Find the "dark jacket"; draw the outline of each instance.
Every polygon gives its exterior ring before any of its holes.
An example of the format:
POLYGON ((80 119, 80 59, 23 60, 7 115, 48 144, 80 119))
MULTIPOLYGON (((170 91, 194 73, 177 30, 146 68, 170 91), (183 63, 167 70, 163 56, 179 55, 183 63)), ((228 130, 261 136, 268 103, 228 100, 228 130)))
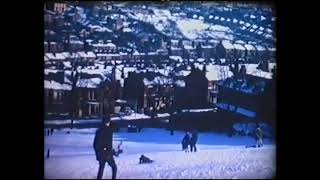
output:
POLYGON ((198 132, 196 131, 195 130, 192 134, 192 136, 190 140, 191 145, 192 144, 196 144, 198 139, 198 132))
POLYGON ((147 163, 151 163, 154 161, 149 158, 143 155, 141 155, 140 159, 139 157, 139 162, 140 164, 147 163))
POLYGON ((182 140, 182 145, 183 149, 186 149, 190 143, 190 137, 187 133, 182 140))
POLYGON ((93 146, 95 151, 96 159, 99 161, 106 161, 111 156, 112 158, 113 151, 112 144, 113 140, 113 136, 114 126, 111 122, 109 127, 104 125, 104 126, 97 129, 94 140, 93 146))

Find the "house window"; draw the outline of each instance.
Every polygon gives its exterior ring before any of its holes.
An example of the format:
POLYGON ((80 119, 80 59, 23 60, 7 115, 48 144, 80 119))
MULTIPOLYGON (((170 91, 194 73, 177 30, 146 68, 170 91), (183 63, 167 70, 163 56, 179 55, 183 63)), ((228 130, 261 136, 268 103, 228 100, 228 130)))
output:
POLYGON ((97 94, 94 92, 92 92, 92 96, 93 100, 97 100, 97 94))
POLYGON ((91 115, 95 113, 94 110, 94 105, 90 105, 90 114, 88 115, 91 115))
POLYGON ((57 95, 57 99, 58 101, 62 101, 63 97, 63 92, 58 92, 57 95))
POLYGON ((96 98, 96 93, 93 91, 88 91, 88 99, 91 100, 96 100, 97 96, 96 98))
POLYGON ((93 92, 93 96, 94 100, 97 100, 97 93, 95 92, 93 92))
POLYGON ((55 91, 53 91, 53 99, 56 100, 57 100, 58 96, 58 93, 55 91))
POLYGON ((93 100, 93 92, 91 91, 89 91, 89 100, 93 100))
POLYGON ((95 113, 98 114, 99 112, 99 105, 96 105, 95 108, 95 113))

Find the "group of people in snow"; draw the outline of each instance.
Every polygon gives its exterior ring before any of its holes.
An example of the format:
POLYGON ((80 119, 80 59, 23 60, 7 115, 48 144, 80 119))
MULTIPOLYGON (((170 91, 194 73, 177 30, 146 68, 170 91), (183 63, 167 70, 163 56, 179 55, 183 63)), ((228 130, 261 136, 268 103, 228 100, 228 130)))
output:
MULTIPOLYGON (((117 171, 117 166, 116 164, 113 156, 119 156, 123 151, 121 148, 122 141, 118 146, 117 149, 113 149, 112 145, 113 137, 113 132, 115 131, 115 127, 113 123, 111 122, 109 117, 104 117, 103 120, 103 126, 97 129, 96 133, 95 134, 93 145, 96 157, 96 159, 99 163, 99 168, 98 172, 97 179, 102 179, 105 166, 106 162, 111 167, 112 171, 112 179, 116 179, 117 171)), ((188 150, 188 146, 190 146, 190 151, 192 152, 196 152, 197 150, 196 145, 198 138, 198 133, 195 129, 192 133, 188 132, 186 134, 183 139, 182 143, 183 149, 184 151, 189 152, 188 150)), ((154 161, 149 158, 143 155, 139 158, 139 162, 140 164, 147 163, 151 163, 154 161)))
MULTIPOLYGON (((97 129, 94 140, 93 145, 97 161, 99 162, 99 168, 98 172, 97 179, 102 179, 105 163, 108 163, 112 170, 112 179, 116 179, 117 171, 117 166, 113 157, 114 156, 119 156, 123 151, 121 148, 122 141, 118 146, 117 149, 113 149, 112 145, 113 143, 113 133, 115 130, 115 126, 111 122, 109 117, 103 117, 103 126, 97 129)), ((197 150, 196 146, 198 138, 198 130, 193 130, 191 134, 188 130, 182 140, 182 150, 186 152, 190 152, 189 151, 188 147, 190 146, 190 151, 195 153, 197 150)), ((263 132, 260 126, 258 126, 255 132, 256 147, 263 147, 263 132)), ((142 154, 139 160, 139 163, 151 163, 154 161, 149 158, 143 155, 142 154)))
POLYGON ((191 134, 188 130, 182 140, 182 150, 186 152, 189 152, 188 147, 189 145, 190 147, 190 151, 193 152, 193 151, 196 152, 197 150, 196 145, 198 138, 198 134, 197 130, 194 130, 191 134))

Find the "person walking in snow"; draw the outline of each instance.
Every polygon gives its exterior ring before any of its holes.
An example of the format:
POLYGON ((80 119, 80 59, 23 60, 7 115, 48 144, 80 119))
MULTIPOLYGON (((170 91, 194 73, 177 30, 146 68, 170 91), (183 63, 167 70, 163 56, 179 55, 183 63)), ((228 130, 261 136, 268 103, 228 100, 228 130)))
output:
POLYGON ((193 149, 195 153, 197 150, 196 145, 198 138, 198 134, 197 130, 195 130, 192 132, 192 136, 190 140, 190 151, 193 152, 193 149))
POLYGON ((263 132, 260 125, 259 124, 255 131, 256 141, 256 147, 262 147, 263 145, 263 132))
POLYGON ((105 163, 107 162, 112 169, 112 179, 116 179, 117 169, 113 156, 114 152, 112 147, 113 133, 114 129, 114 125, 110 122, 110 118, 108 117, 104 117, 103 120, 103 126, 97 129, 94 140, 93 146, 94 148, 97 161, 99 161, 99 169, 97 177, 97 179, 102 179, 105 163))
POLYGON ((182 150, 186 152, 188 152, 188 147, 190 143, 190 134, 191 133, 187 132, 186 133, 182 140, 182 150))

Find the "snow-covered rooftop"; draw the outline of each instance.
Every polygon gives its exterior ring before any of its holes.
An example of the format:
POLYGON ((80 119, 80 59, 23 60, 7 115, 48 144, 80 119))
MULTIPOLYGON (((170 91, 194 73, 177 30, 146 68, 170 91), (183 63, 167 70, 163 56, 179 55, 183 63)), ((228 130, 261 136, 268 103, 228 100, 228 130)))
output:
POLYGON ((204 45, 200 46, 204 49, 207 49, 214 48, 214 46, 210 45, 204 45))
POLYGON ((207 42, 214 44, 217 44, 221 41, 214 39, 212 39, 207 42))
POLYGON ((72 67, 71 62, 63 62, 64 66, 67 68, 71 68, 72 67))
POLYGON ((128 53, 124 52, 119 52, 120 55, 128 55, 128 53))
POLYGON ((266 72, 259 69, 257 69, 258 65, 259 64, 243 64, 246 68, 246 74, 250 74, 251 75, 265 78, 270 79, 272 79, 272 73, 270 72, 266 72))
POLYGON ((182 48, 176 47, 170 47, 171 50, 182 50, 182 48))
POLYGON ((141 54, 137 51, 134 51, 133 55, 139 55, 141 54))
POLYGON ((47 75, 50 73, 54 73, 61 72, 60 70, 52 69, 44 69, 44 74, 47 75))
POLYGON ((84 43, 82 41, 78 40, 70 40, 70 44, 79 44, 83 45, 84 43))
POLYGON ((149 52, 148 55, 158 55, 158 52, 149 52))
POLYGON ((181 80, 177 80, 176 82, 175 80, 175 84, 179 87, 185 87, 186 85, 185 81, 181 80))
POLYGON ((73 58, 77 57, 77 54, 75 53, 66 52, 62 52, 62 55, 66 58, 73 58))
POLYGON ((266 34, 265 37, 267 39, 273 39, 273 36, 269 34, 266 34))
POLYGON ((273 31, 269 28, 267 28, 266 31, 267 32, 271 34, 273 31))
POLYGON ((271 47, 266 48, 269 50, 267 51, 276 51, 276 48, 273 47, 269 48, 271 47))
POLYGON ((45 55, 47 56, 49 60, 65 60, 66 59, 64 55, 61 53, 55 53, 55 55, 52 53, 46 53, 45 55))
POLYGON ((206 60, 203 58, 198 58, 197 61, 200 62, 204 62, 206 60))
POLYGON ((230 41, 224 40, 223 39, 222 44, 225 49, 234 49, 234 46, 233 45, 230 41))
POLYGON ((62 90, 71 90, 72 88, 70 84, 64 84, 66 83, 62 84, 61 83, 51 80, 52 81, 44 80, 44 88, 47 89, 62 90))
POLYGON ((170 59, 180 62, 184 61, 183 60, 181 56, 169 56, 170 59))
POLYGON ((240 50, 246 51, 245 50, 245 48, 240 44, 233 44, 235 49, 240 50))
POLYGON ((206 77, 208 80, 209 81, 215 81, 227 78, 233 76, 233 73, 230 71, 228 66, 225 66, 215 65, 210 64, 206 66, 207 71, 206 73, 206 77))
POLYGON ((102 81, 102 79, 100 78, 91 78, 89 79, 80 79, 78 80, 76 85, 77 87, 90 88, 97 88, 100 84, 102 81))
POLYGON ((258 51, 262 51, 266 50, 266 48, 260 45, 257 45, 255 46, 258 51))
POLYGON ((250 44, 245 44, 244 47, 248 50, 255 50, 254 46, 250 44))
POLYGON ((128 27, 124 28, 123 27, 123 32, 132 32, 134 31, 130 28, 126 28, 128 27))
POLYGON ((184 45, 184 48, 188 50, 190 50, 195 49, 195 48, 189 45, 184 45))
POLYGON ((116 45, 110 42, 105 45, 108 47, 116 48, 116 45))
POLYGON ((86 53, 82 51, 78 52, 78 53, 80 57, 89 58, 94 58, 97 56, 91 51, 90 51, 86 53))
POLYGON ((103 27, 95 29, 95 31, 102 32, 107 32, 111 33, 113 31, 111 30, 110 29, 105 27, 103 27))
POLYGON ((100 42, 96 44, 92 44, 92 46, 97 47, 108 47, 107 44, 105 44, 100 42))
POLYGON ((257 31, 258 36, 259 35, 263 34, 263 32, 261 31, 257 31))
POLYGON ((210 25, 209 30, 214 31, 229 32, 229 33, 232 32, 230 28, 226 26, 218 25, 210 25))
MULTIPOLYGON (((186 76, 190 74, 192 72, 189 70, 183 70, 177 73, 181 75, 183 76, 186 76)), ((190 67, 190 69, 191 69, 191 68, 190 67)))

